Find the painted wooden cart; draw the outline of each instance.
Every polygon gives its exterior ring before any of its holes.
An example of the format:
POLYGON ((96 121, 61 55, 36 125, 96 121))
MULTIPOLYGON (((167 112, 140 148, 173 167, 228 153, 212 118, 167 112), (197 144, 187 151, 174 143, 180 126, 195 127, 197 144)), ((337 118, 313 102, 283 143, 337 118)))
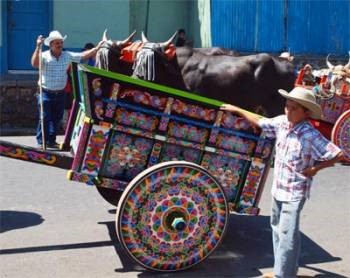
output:
POLYGON ((2 155, 68 168, 68 179, 95 186, 104 199, 117 206, 116 221, 116 230, 120 242, 132 259, 147 269, 158 271, 176 271, 186 269, 203 261, 218 247, 225 233, 230 212, 257 215, 259 211, 259 201, 269 169, 270 161, 274 142, 255 130, 243 119, 232 113, 219 110, 221 102, 171 88, 82 65, 73 65, 75 89, 78 95, 71 117, 68 132, 70 150, 72 155, 66 155, 16 146, 1 141, 0 150, 2 155))
POLYGON ((350 85, 349 80, 342 79, 339 83, 337 87, 334 86, 331 91, 332 73, 322 76, 320 83, 315 86, 307 86, 303 85, 302 81, 305 70, 301 70, 296 80, 295 86, 300 86, 311 90, 315 93, 317 101, 320 105, 322 110, 323 116, 322 120, 311 120, 312 124, 327 138, 331 140, 342 149, 345 154, 345 160, 350 163, 350 85))

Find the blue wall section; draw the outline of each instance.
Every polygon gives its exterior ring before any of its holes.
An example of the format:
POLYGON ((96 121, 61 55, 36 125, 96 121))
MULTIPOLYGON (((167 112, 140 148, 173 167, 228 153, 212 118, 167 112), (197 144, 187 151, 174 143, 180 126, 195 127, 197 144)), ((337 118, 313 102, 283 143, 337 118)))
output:
POLYGON ((350 4, 350 0, 316 0, 314 1, 288 1, 288 44, 292 51, 300 53, 325 54, 329 53, 342 54, 346 54, 350 47, 349 41, 350 37, 349 28, 350 4))
POLYGON ((213 46, 220 46, 237 50, 243 52, 273 52, 290 51, 294 54, 323 54, 332 53, 342 55, 346 54, 350 47, 349 43, 350 37, 349 31, 350 5, 350 0, 282 0, 278 1, 264 0, 251 0, 247 1, 239 0, 211 0, 211 18, 212 40, 213 46))
POLYGON ((262 1, 258 1, 257 4, 257 11, 256 9, 257 18, 256 39, 254 51, 265 52, 279 52, 284 50, 284 43, 286 35, 285 30, 284 9, 285 9, 283 1, 271 1, 266 0, 262 1))
POLYGON ((211 21, 212 43, 213 46, 217 46, 241 50, 242 51, 250 51, 254 48, 255 26, 255 12, 251 12, 256 10, 256 1, 229 1, 211 0, 211 21), (250 10, 251 11, 246 13, 246 10, 250 10))

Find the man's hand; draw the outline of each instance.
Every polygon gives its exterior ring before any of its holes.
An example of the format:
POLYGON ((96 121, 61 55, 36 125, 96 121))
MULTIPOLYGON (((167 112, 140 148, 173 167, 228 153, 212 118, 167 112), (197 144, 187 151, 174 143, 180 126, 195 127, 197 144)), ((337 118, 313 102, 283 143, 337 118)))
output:
POLYGON ((36 45, 39 49, 41 47, 42 43, 43 43, 45 38, 41 35, 39 35, 36 41, 36 45))
POLYGON ((97 46, 97 50, 101 48, 103 44, 103 43, 107 42, 105 40, 101 40, 97 45, 96 48, 97 46))

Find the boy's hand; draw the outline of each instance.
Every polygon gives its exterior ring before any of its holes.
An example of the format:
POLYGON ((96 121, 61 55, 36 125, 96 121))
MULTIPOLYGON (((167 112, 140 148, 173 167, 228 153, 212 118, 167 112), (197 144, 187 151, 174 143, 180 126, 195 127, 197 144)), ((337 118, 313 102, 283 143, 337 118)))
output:
POLYGON ((311 167, 304 169, 302 172, 303 175, 307 177, 311 177, 315 176, 318 171, 316 167, 311 167))
POLYGON ((220 106, 220 110, 224 110, 233 112, 237 112, 239 108, 233 105, 229 104, 223 104, 220 106))

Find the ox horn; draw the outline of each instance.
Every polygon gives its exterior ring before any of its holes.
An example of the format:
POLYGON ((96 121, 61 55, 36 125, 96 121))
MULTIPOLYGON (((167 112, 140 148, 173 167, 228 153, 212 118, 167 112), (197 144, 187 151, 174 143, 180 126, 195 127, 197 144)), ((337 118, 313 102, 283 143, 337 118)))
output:
POLYGON ((149 42, 145 35, 144 34, 143 30, 141 35, 142 39, 143 44, 144 43, 148 43, 149 42))
POLYGON ((130 34, 129 37, 128 37, 124 40, 120 42, 119 43, 123 46, 132 40, 133 36, 136 34, 136 30, 134 30, 133 33, 130 34))
POLYGON ((328 57, 332 54, 328 54, 326 59, 326 63, 329 69, 333 70, 334 69, 334 65, 330 63, 328 59, 330 58, 328 57))
POLYGON ((349 58, 348 63, 343 67, 346 69, 350 69, 350 51, 347 53, 349 54, 349 58))
POLYGON ((164 49, 166 49, 174 39, 178 32, 179 31, 175 31, 175 32, 166 42, 160 43, 160 46, 164 49))
POLYGON ((102 40, 103 41, 107 41, 108 40, 107 37, 107 28, 106 28, 103 33, 102 40))

